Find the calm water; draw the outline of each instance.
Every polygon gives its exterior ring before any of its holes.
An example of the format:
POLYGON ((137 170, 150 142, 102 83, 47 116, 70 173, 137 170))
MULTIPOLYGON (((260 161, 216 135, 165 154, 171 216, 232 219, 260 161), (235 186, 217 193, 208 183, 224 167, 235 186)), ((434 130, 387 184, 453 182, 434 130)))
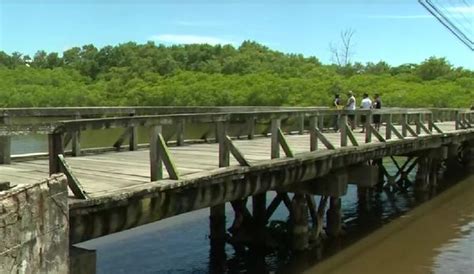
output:
MULTIPOLYGON (((474 176, 460 179, 458 183, 449 182, 444 185, 454 185, 420 206, 410 189, 405 193, 373 192, 365 202, 359 199, 356 187, 350 185, 347 195, 343 197, 344 228, 346 235, 336 242, 327 242, 321 247, 305 252, 292 254, 285 247, 262 254, 251 250, 235 251, 230 245, 226 246, 224 263, 227 273, 298 273, 306 271, 312 273, 470 273, 474 266, 474 176)), ((175 217, 120 233, 83 243, 80 246, 97 250, 97 273, 204 273, 213 272, 217 263, 210 260, 208 208, 175 217)), ((41 136, 16 137, 13 141, 13 153, 22 153, 46 151, 46 139, 41 136)), ((83 133, 84 140, 83 147, 101 146, 111 146, 110 135, 120 136, 121 130, 112 130, 105 136, 98 132, 89 132, 83 133)), ((273 215, 273 220, 286 220, 289 215, 282 204, 273 215)), ((232 209, 227 207, 227 227, 231 225, 233 213, 232 209)), ((200 137, 208 129, 200 128, 194 131, 195 138, 200 137)), ((146 141, 146 130, 141 130, 141 141, 146 141)), ((274 195, 274 192, 268 192, 268 203, 274 195)), ((172 137, 172 129, 164 133, 172 137)))

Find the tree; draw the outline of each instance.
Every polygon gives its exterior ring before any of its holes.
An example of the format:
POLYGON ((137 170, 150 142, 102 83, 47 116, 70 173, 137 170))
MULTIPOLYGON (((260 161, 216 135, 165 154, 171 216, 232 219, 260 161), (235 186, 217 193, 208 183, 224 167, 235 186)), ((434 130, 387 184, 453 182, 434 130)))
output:
POLYGON ((351 63, 351 59, 354 54, 353 49, 354 46, 353 37, 356 31, 350 28, 340 32, 341 44, 330 43, 330 49, 332 56, 332 61, 336 63, 338 66, 343 67, 348 65, 351 63))
POLYGON ((439 77, 448 75, 451 72, 452 66, 445 58, 441 58, 431 57, 424 61, 417 67, 416 72, 421 79, 426 80, 433 80, 439 77))

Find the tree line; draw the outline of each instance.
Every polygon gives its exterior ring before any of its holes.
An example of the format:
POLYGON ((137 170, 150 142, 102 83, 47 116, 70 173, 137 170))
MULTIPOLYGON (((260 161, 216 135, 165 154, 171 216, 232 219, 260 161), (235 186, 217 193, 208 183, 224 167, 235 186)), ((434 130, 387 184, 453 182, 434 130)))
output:
POLYGON ((305 57, 300 54, 284 54, 252 41, 245 41, 240 46, 195 44, 166 46, 153 43, 139 44, 132 42, 100 48, 90 45, 68 49, 62 53, 38 51, 33 57, 16 52, 10 54, 0 51, 0 107, 62 106, 163 105, 254 105, 329 106, 335 93, 345 94, 349 90, 353 90, 359 97, 366 92, 370 94, 380 93, 386 106, 413 107, 469 107, 474 97, 474 72, 460 67, 454 67, 444 58, 431 57, 418 64, 407 64, 392 66, 383 61, 376 63, 350 63, 343 65, 324 65, 315 57, 305 57))

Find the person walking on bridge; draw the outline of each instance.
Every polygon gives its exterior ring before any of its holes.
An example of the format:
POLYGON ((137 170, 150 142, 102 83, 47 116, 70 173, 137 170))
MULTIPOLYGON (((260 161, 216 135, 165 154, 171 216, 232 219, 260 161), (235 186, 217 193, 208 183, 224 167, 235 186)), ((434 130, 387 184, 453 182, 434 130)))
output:
MULTIPOLYGON (((381 116, 382 115, 377 114, 373 115, 373 122, 375 126, 375 128, 378 132, 380 130, 381 120, 381 116)), ((379 94, 375 94, 375 96, 373 104, 373 108, 376 109, 381 109, 382 105, 381 99, 379 94)))
MULTIPOLYGON (((370 110, 372 107, 372 102, 367 93, 363 93, 363 98, 361 102, 361 109, 366 110, 370 110)), ((365 126, 367 119, 367 115, 361 115, 361 122, 363 125, 361 133, 364 133, 365 131, 365 126)), ((371 122, 370 120, 369 123, 371 122)))
MULTIPOLYGON (((334 99, 333 104, 334 109, 339 110, 343 109, 343 106, 341 101, 340 96, 339 94, 336 94, 334 99)), ((336 133, 339 129, 339 123, 340 115, 338 112, 338 114, 334 116, 334 120, 333 127, 336 133)))
MULTIPOLYGON (((348 94, 348 99, 346 105, 346 110, 355 111, 356 109, 356 99, 352 91, 349 91, 348 94)), ((348 117, 352 131, 353 130, 355 129, 355 113, 353 114, 349 114, 348 117)))

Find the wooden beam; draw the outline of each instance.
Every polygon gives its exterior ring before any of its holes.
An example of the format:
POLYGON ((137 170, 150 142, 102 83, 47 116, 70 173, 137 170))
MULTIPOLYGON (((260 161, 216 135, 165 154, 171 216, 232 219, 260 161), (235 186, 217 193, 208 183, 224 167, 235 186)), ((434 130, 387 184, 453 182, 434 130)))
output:
POLYGON ((156 181, 162 179, 163 179, 163 169, 162 158, 160 152, 158 148, 158 135, 162 133, 162 127, 160 126, 154 126, 150 128, 149 139, 150 146, 149 150, 150 164, 150 181, 156 181))
MULTIPOLYGON (((397 137, 397 138, 402 139, 404 139, 403 135, 397 130, 393 124, 390 124, 389 127, 390 127, 390 131, 394 133, 397 137)), ((387 129, 388 131, 388 128, 387 129)))
MULTIPOLYGON (((386 131, 385 138, 386 140, 390 140, 392 138, 392 134, 393 122, 392 123, 393 118, 392 114, 388 114, 387 116, 386 114, 386 131)), ((378 119, 381 119, 381 115, 380 118, 378 119)), ((381 123, 381 120, 380 121, 381 123)))
POLYGON ((342 114, 340 117, 340 123, 339 127, 340 131, 340 146, 343 147, 347 146, 348 142, 347 143, 348 139, 347 132, 348 131, 347 118, 348 118, 346 114, 342 114))
POLYGON ((289 146, 287 141, 281 129, 278 129, 278 140, 281 146, 287 157, 294 157, 294 155, 290 147, 289 146))
POLYGON ((351 142, 353 146, 359 146, 359 145, 350 127, 346 124, 346 132, 347 136, 351 142))
POLYGON ((386 142, 386 141, 383 137, 373 126, 373 125, 370 124, 367 130, 370 130, 375 137, 381 142, 386 142))
POLYGON ((413 130, 409 124, 406 124, 406 129, 412 136, 417 137, 418 137, 418 134, 413 130))
POLYGON ((319 140, 324 144, 327 149, 334 150, 335 148, 333 144, 317 129, 316 128, 315 133, 316 135, 319 140))
POLYGON ((318 140, 316 131, 317 131, 318 116, 311 116, 309 119, 309 125, 310 143, 310 151, 316 151, 318 148, 318 140))
POLYGON ((246 160, 244 156, 241 152, 234 144, 231 139, 227 134, 225 137, 225 141, 227 146, 230 151, 230 152, 239 163, 240 165, 245 166, 250 166, 250 163, 246 160))
POLYGON ((62 171, 66 176, 67 178, 67 182, 69 187, 77 199, 90 199, 89 195, 85 192, 82 186, 77 178, 74 174, 64 158, 63 154, 59 154, 57 157, 62 171))
POLYGON ((164 139, 161 133, 158 136, 157 148, 162 158, 163 163, 165 167, 168 172, 170 179, 177 180, 179 179, 179 177, 177 169, 172 159, 169 151, 167 147, 164 139))
POLYGON ((272 201, 268 207, 266 211, 266 215, 265 219, 268 221, 271 217, 280 204, 281 204, 282 200, 281 195, 278 193, 272 201))
POLYGON ((124 142, 129 136, 131 133, 130 128, 126 128, 122 134, 119 137, 113 145, 117 150, 120 150, 121 147, 124 142))
POLYGON ((278 136, 279 135, 279 131, 281 124, 281 120, 279 119, 272 119, 271 122, 271 157, 272 159, 276 158, 280 158, 280 144, 278 136))
POLYGON ((185 136, 184 137, 185 131, 185 121, 183 120, 179 120, 176 125, 176 144, 177 146, 181 146, 184 144, 185 136))
POLYGON ((225 122, 217 122, 216 125, 216 136, 219 143, 219 167, 226 167, 230 165, 230 154, 229 147, 227 143, 226 138, 227 126, 225 122))
POLYGON ((61 167, 59 162, 58 155, 63 154, 64 154, 64 150, 62 141, 62 134, 60 133, 53 133, 48 135, 48 140, 49 146, 48 144, 49 156, 49 173, 50 175, 61 172, 61 167))

